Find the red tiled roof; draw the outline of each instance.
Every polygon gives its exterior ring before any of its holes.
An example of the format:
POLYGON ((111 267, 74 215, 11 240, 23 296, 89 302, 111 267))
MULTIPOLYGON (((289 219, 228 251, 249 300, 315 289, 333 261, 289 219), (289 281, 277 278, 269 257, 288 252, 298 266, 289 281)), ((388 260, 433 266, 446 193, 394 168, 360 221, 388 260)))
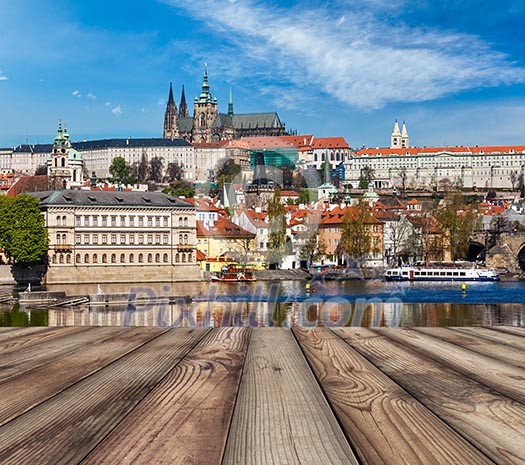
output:
POLYGON ((390 148, 368 148, 362 149, 356 152, 356 156, 388 156, 397 155, 402 156, 407 155, 430 154, 435 154, 447 152, 452 153, 479 154, 508 153, 512 152, 516 153, 525 152, 525 146, 477 146, 473 147, 467 146, 445 147, 428 147, 390 148))
POLYGON ((206 260, 206 255, 204 253, 197 249, 197 253, 196 255, 197 261, 202 261, 206 260))
POLYGON ((13 184, 9 190, 6 195, 9 197, 14 197, 22 193, 46 191, 48 188, 48 179, 47 175, 41 175, 37 176, 22 176, 13 184))
POLYGON ((225 217, 221 217, 215 222, 213 227, 209 229, 205 228, 201 221, 197 221, 197 237, 209 237, 211 236, 220 238, 243 239, 247 239, 254 238, 256 235, 240 227, 225 217))
MULTIPOLYGON (((320 226, 325 226, 342 225, 346 215, 349 214, 350 216, 355 215, 357 210, 354 206, 347 206, 343 208, 339 206, 331 210, 327 210, 323 212, 321 218, 320 222, 320 226)), ((366 224, 381 224, 382 222, 376 218, 369 212, 367 215, 367 219, 366 224)))
POLYGON ((317 149, 328 149, 333 148, 350 149, 349 145, 344 137, 325 137, 321 138, 315 138, 312 145, 312 148, 317 149))

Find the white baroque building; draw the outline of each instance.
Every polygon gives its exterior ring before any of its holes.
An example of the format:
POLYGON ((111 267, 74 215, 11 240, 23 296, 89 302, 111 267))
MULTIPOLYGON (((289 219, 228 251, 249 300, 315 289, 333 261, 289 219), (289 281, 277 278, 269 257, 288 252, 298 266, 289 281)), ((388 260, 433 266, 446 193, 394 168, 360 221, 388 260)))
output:
POLYGON ((493 189, 517 187, 518 179, 525 172, 525 145, 521 146, 477 146, 441 147, 419 148, 415 147, 397 148, 366 148, 353 153, 345 167, 345 181, 357 187, 362 171, 367 167, 373 169, 373 184, 375 188, 400 188, 404 182, 406 188, 443 188, 457 186, 468 188, 484 188, 493 189))

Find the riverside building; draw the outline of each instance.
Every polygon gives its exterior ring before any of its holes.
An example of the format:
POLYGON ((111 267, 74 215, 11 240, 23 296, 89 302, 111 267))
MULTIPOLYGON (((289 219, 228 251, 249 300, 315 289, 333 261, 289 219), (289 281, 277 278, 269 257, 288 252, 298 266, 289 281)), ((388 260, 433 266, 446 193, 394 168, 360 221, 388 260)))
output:
POLYGON ((104 191, 58 190, 31 194, 39 198, 49 234, 49 264, 45 279, 47 284, 68 283, 102 283, 106 282, 123 283, 188 281, 200 279, 201 275, 196 260, 196 224, 195 207, 177 198, 160 193, 104 191))

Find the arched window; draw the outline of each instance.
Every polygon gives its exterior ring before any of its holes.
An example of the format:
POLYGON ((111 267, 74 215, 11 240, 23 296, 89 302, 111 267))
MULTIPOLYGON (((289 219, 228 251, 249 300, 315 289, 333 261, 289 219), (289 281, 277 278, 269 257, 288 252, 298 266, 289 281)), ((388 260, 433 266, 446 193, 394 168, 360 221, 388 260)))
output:
POLYGON ((183 220, 181 216, 179 219, 179 227, 182 227, 183 225, 183 220))
POLYGON ((82 262, 81 261, 81 256, 80 254, 76 254, 75 262, 78 263, 82 262))
POLYGON ((318 160, 318 155, 316 152, 314 155, 314 162, 317 162, 318 160))
POLYGON ((168 254, 166 253, 164 254, 163 255, 163 262, 166 263, 168 262, 168 254))
POLYGON ((155 254, 155 262, 158 263, 160 262, 160 254, 156 253, 158 254, 155 254))
POLYGON ((139 263, 143 263, 143 254, 139 254, 138 257, 138 261, 139 263))
POLYGON ((89 263, 89 256, 90 255, 86 254, 84 256, 84 263, 89 263))
POLYGON ((62 234, 62 244, 64 244, 65 246, 66 242, 66 234, 62 234))
POLYGON ((62 264, 64 263, 64 258, 63 254, 60 254, 59 257, 59 263, 62 264))
POLYGON ((188 262, 192 262, 192 253, 188 253, 188 262))
POLYGON ((148 263, 152 263, 152 259, 153 259, 151 252, 149 255, 148 253, 147 259, 148 263))
POLYGON ((104 254, 102 256, 102 263, 107 263, 107 256, 108 255, 104 254))
POLYGON ((188 218, 186 217, 184 217, 184 226, 187 227, 188 225, 188 218))
POLYGON ((61 159, 61 167, 65 167, 65 159, 63 156, 61 159))
POLYGON ((66 224, 66 216, 63 216, 62 219, 62 225, 65 226, 66 224))
POLYGON ((61 217, 59 216, 56 217, 56 222, 57 226, 61 226, 61 217))
POLYGON ((130 254, 129 258, 129 262, 132 263, 134 263, 134 254, 130 254))
POLYGON ((184 244, 188 244, 188 234, 184 234, 184 244))
POLYGON ((56 241, 57 245, 60 245, 61 243, 61 236, 62 235, 58 234, 56 236, 56 241))
POLYGON ((205 127, 206 125, 206 117, 204 113, 201 113, 199 116, 199 123, 200 127, 205 127))
POLYGON ((56 255, 55 253, 52 257, 52 263, 56 264, 57 260, 56 255))
POLYGON ((183 242, 183 234, 179 234, 179 244, 182 244, 183 242))
POLYGON ((120 256, 120 263, 125 263, 125 256, 126 255, 122 254, 120 256))
POLYGON ((184 253, 182 253, 182 261, 183 263, 186 262, 186 254, 184 253))
POLYGON ((93 257, 93 263, 98 263, 98 258, 97 254, 94 254, 93 257))
POLYGON ((175 260, 177 263, 180 262, 180 255, 178 252, 175 257, 175 260))
POLYGON ((72 255, 68 254, 66 256, 66 263, 70 264, 71 262, 71 256, 72 255))
POLYGON ((111 254, 111 263, 116 263, 116 254, 111 254))
POLYGON ((56 158, 55 157, 54 162, 55 167, 58 167, 58 159, 56 158))

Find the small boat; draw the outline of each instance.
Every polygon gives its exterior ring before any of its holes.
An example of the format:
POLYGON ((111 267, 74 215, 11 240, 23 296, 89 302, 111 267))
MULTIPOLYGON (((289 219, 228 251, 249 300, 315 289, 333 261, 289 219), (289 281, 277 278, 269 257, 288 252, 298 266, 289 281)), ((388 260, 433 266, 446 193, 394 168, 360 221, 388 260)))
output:
POLYGON ((251 282, 256 280, 253 271, 244 267, 237 265, 230 264, 223 267, 220 272, 211 276, 212 281, 225 282, 251 282))
POLYGON ((451 264, 449 265, 435 266, 431 265, 425 266, 421 265, 411 266, 406 266, 395 268, 387 269, 383 277, 388 281, 500 281, 500 274, 495 270, 491 269, 477 268, 473 267, 469 268, 464 268, 451 264))

